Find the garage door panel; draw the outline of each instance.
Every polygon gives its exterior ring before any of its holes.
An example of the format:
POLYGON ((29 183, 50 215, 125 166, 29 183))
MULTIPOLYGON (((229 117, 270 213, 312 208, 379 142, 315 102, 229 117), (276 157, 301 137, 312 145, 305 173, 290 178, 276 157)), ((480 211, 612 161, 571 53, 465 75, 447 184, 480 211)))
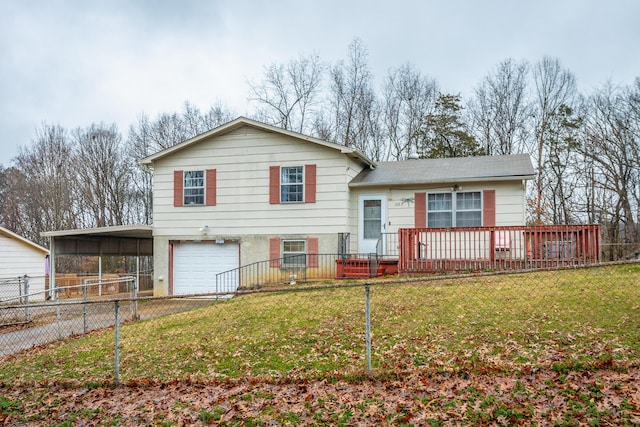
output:
POLYGON ((236 290, 238 285, 237 280, 227 280, 216 290, 216 274, 238 268, 239 264, 239 251, 237 243, 231 243, 219 244, 203 242, 197 243, 174 243, 173 254, 173 285, 174 294, 186 294, 231 291, 236 290))

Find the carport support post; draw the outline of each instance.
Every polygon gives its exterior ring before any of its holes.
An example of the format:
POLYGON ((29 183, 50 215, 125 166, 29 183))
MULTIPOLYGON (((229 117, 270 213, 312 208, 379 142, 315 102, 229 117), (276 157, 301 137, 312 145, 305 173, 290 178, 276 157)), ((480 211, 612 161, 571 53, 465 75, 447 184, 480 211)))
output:
POLYGON ((50 236, 49 241, 50 256, 49 259, 49 296, 53 298, 56 294, 56 283, 55 276, 56 278, 55 259, 55 238, 50 236))
POLYGON ((365 287, 365 317, 366 323, 365 327, 366 345, 367 375, 367 376, 371 376, 371 342, 370 307, 370 284, 366 282, 365 287))
POLYGON ((56 258, 55 237, 51 236, 49 239, 50 245, 50 291, 54 292, 51 296, 55 299, 56 305, 56 314, 58 334, 58 339, 61 340, 62 338, 60 310, 59 298, 56 280, 56 258))

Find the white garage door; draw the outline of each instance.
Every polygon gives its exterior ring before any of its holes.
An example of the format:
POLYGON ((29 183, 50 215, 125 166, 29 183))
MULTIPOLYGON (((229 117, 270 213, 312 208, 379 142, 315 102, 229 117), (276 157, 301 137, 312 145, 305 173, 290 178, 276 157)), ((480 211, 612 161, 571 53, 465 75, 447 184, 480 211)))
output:
POLYGON ((218 244, 205 242, 197 243, 176 243, 173 247, 173 288, 174 294, 187 294, 234 291, 238 286, 237 273, 227 278, 216 286, 216 274, 239 267, 239 252, 237 243, 218 244))

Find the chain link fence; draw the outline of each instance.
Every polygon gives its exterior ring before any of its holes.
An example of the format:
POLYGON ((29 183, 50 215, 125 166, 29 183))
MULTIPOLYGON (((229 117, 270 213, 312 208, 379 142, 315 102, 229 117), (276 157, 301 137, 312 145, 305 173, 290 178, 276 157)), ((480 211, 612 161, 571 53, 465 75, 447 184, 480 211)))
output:
POLYGON ((47 289, 43 291, 29 293, 29 277, 16 278, 12 285, 21 286, 20 296, 8 296, 6 292, 0 300, 0 356, 12 354, 34 347, 97 330, 113 327, 116 323, 115 302, 119 305, 119 322, 125 322, 142 320, 195 308, 203 305, 203 301, 190 301, 174 298, 169 301, 158 299, 153 304, 139 296, 137 277, 129 276, 101 280, 96 278, 83 279, 81 285, 61 286, 54 290, 47 289), (139 302, 144 300, 145 304, 140 305, 139 302))
POLYGON ((23 275, 25 276, 2 278, 0 278, 0 301, 16 301, 21 304, 29 294, 30 290, 30 281, 28 275, 23 275))
POLYGON ((538 369, 569 370, 576 366, 625 365, 637 363, 640 352, 640 262, 630 262, 579 268, 532 271, 376 279, 355 279, 327 282, 298 282, 223 293, 169 297, 139 296, 133 279, 120 279, 119 286, 126 291, 116 295, 102 295, 94 288, 107 283, 85 283, 78 298, 30 303, 4 303, 1 307, 0 354, 5 356, 3 381, 14 376, 33 381, 45 379, 107 383, 111 382, 168 381, 174 378, 232 378, 246 376, 303 376, 309 378, 364 376, 369 374, 399 376, 417 370, 446 373, 470 370, 486 371, 499 370, 534 371, 538 369), (20 351, 33 369, 26 372, 9 361, 20 351), (29 351, 32 346, 47 347, 29 351))

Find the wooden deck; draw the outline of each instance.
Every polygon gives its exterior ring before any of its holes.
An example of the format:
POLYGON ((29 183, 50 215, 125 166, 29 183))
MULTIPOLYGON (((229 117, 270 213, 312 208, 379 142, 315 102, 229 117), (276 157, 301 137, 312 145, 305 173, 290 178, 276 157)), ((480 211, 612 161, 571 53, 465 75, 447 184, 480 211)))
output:
POLYGON ((492 227, 399 229, 399 256, 398 273, 403 274, 414 274, 443 272, 532 269, 587 265, 600 262, 600 225, 577 225, 575 226, 530 226, 492 227))

